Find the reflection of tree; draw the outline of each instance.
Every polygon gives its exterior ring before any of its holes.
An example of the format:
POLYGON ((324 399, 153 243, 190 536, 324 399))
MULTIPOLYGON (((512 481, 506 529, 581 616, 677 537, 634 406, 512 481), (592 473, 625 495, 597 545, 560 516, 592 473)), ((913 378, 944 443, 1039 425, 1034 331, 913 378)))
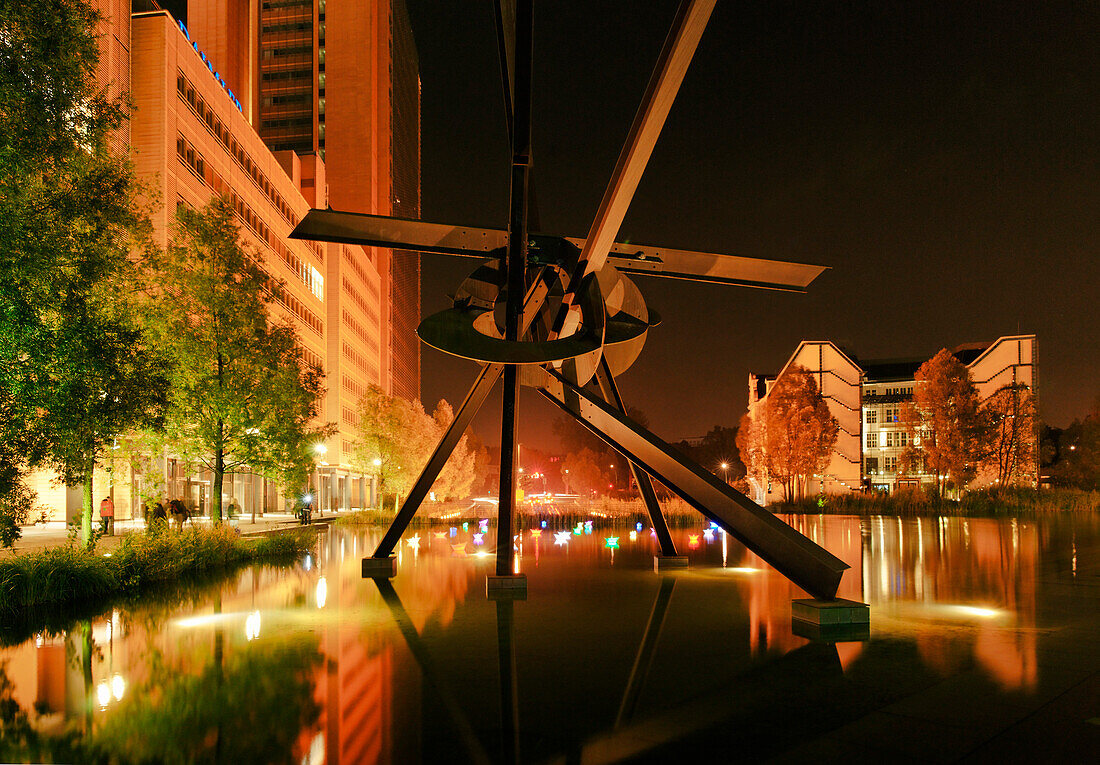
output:
POLYGON ((301 730, 315 722, 321 710, 313 699, 312 672, 322 659, 315 637, 281 644, 262 643, 210 662, 197 674, 186 674, 160 660, 151 661, 150 677, 107 717, 94 739, 97 747, 123 760, 178 763, 223 761, 236 762, 290 763, 298 761, 293 750, 301 730))

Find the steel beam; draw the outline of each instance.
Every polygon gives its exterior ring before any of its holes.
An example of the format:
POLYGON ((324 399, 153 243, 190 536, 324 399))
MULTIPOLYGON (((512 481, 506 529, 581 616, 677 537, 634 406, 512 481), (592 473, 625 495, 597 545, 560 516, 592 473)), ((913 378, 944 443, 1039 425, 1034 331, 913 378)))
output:
POLYGON ((504 369, 503 365, 491 365, 483 367, 463 402, 455 413, 454 418, 419 475, 410 492, 372 556, 374 558, 386 558, 393 552, 402 535, 474 417, 488 396, 504 369))
POLYGON ((545 396, 618 451, 629 457, 789 579, 813 596, 828 600, 834 600, 843 573, 849 566, 775 516, 677 452, 669 445, 616 410, 598 397, 577 387, 556 373, 547 371, 547 385, 540 390, 545 396))
MULTIPOLYGON (((622 455, 627 461, 641 497, 646 507, 661 548, 662 555, 672 557, 678 554, 658 501, 649 475, 626 455, 622 455)), ((613 376, 605 358, 601 358, 596 377, 601 393, 605 401, 626 416, 626 409, 613 376)))
POLYGON ((675 578, 668 576, 661 576, 659 589, 640 644, 624 693, 614 725, 615 730, 632 719, 655 656, 659 639, 676 582, 675 578))

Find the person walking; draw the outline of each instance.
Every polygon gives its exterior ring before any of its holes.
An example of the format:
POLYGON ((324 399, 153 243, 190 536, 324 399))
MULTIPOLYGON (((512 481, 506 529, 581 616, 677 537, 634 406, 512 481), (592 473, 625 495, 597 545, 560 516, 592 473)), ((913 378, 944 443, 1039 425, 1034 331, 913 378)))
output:
POLYGON ((115 510, 113 500, 108 496, 101 501, 100 510, 102 529, 102 534, 107 535, 114 536, 114 520, 115 510))

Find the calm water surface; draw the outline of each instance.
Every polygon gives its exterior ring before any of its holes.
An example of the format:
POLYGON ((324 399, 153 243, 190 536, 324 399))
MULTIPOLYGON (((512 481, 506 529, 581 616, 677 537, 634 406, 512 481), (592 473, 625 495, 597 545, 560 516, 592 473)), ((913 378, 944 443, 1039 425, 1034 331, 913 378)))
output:
MULTIPOLYGON (((595 524, 593 529, 525 529, 517 556, 530 581, 527 601, 502 604, 485 599, 485 575, 492 572, 493 531, 440 527, 406 534, 393 587, 360 578, 360 559, 371 551, 380 531, 336 529, 321 534, 317 550, 290 568, 248 568, 227 581, 191 590, 170 603, 119 608, 33 635, 0 651, 10 695, 44 731, 74 730, 122 760, 338 763, 425 761, 584 761, 685 758, 719 761, 789 755, 798 745, 963 676, 977 697, 1017 706, 1044 692, 1046 639, 1100 606, 1100 517, 1069 515, 1031 520, 794 517, 791 523, 850 564, 839 595, 871 604, 871 639, 832 645, 811 642, 791 633, 790 600, 804 595, 722 532, 698 527, 675 532, 678 546, 691 557, 692 570, 660 577, 651 570, 656 543, 649 531, 595 524)), ((959 697, 945 696, 944 705, 965 704, 959 697)))

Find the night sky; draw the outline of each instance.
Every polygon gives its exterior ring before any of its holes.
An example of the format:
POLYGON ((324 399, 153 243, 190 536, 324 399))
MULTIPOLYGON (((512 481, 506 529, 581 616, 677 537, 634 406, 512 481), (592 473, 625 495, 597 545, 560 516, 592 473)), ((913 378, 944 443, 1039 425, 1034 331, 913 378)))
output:
MULTIPOLYGON (((1083 414, 1100 389, 1100 326, 1093 306, 1100 276, 1094 250, 1100 239, 1100 150, 1097 52, 1100 48, 1100 3, 1000 2, 985 3, 719 2, 619 236, 635 242, 830 265, 806 296, 638 277, 636 282, 665 323, 653 330, 637 364, 619 379, 626 401, 647 413, 654 432, 671 441, 701 435, 714 425, 735 426, 746 408, 748 372, 778 370, 802 339, 833 339, 863 358, 931 357, 939 348, 1021 332, 1038 334, 1041 403, 1044 420, 1060 426, 1083 414)), ((536 4, 533 170, 543 232, 585 235, 678 3, 561 0, 536 4)), ((419 51, 423 93, 422 216, 427 220, 505 227, 509 160, 490 3, 408 0, 419 51)), ((457 405, 474 377, 476 365, 423 348, 422 396, 429 408, 442 396, 457 405)), ((471 260, 424 256, 423 309, 425 316, 450 305, 446 296, 474 266, 471 260)), ((553 408, 525 390, 521 441, 548 447, 553 408)), ((495 440, 499 408, 491 399, 475 427, 488 440, 495 440)))

